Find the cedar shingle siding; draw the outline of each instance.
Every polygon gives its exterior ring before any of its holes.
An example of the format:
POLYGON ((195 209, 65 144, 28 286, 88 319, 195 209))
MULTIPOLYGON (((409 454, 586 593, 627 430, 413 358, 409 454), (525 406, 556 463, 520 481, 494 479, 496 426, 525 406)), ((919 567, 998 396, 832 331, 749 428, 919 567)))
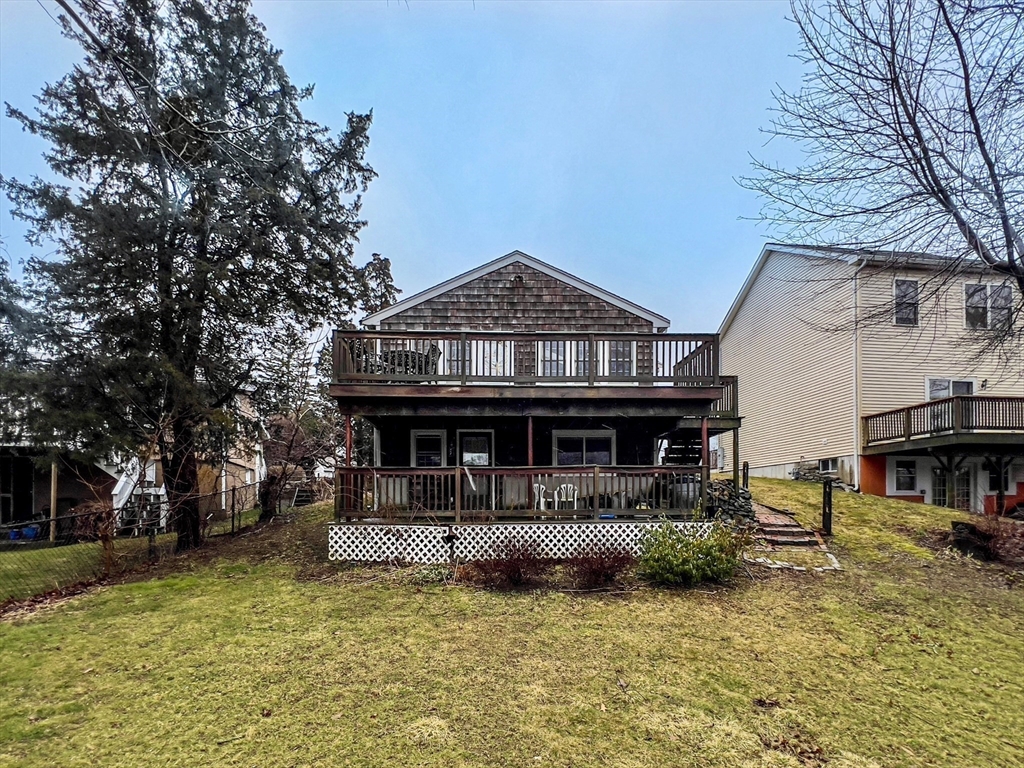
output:
POLYGON ((496 270, 381 321, 381 330, 457 330, 532 331, 654 332, 651 322, 524 264, 516 262, 496 270))

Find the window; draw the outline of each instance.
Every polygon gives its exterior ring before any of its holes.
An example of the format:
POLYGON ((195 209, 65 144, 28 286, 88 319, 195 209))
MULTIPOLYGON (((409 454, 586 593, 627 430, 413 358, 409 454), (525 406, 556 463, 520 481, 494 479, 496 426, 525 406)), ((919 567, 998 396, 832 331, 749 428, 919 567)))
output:
POLYGON ((566 341, 545 341, 540 343, 541 377, 564 377, 566 373, 566 341))
POLYGON ((894 286, 895 310, 894 321, 896 325, 909 326, 917 326, 919 322, 919 283, 915 280, 908 280, 896 279, 894 286))
POLYGON ((446 450, 446 436, 444 431, 425 431, 413 430, 412 435, 412 461, 414 467, 440 467, 445 466, 446 450))
POLYGON ((614 464, 615 455, 614 446, 614 431, 606 430, 584 431, 565 431, 555 430, 553 434, 554 452, 554 462, 556 466, 610 466, 614 464))
POLYGON ((916 461, 901 461, 899 460, 895 462, 895 491, 917 491, 916 461))
POLYGON ((989 480, 988 484, 989 492, 993 493, 997 493, 1001 490, 1005 493, 1009 491, 1009 465, 1003 467, 1001 489, 1000 486, 1000 473, 991 468, 988 469, 989 480))
POLYGON ((574 374, 579 377, 589 377, 590 373, 590 346, 589 341, 578 341, 574 343, 575 370, 574 374))
POLYGON ((1007 284, 989 287, 989 313, 990 329, 1001 329, 1010 327, 1012 316, 1012 288, 1007 284))
POLYGON ((616 340, 608 342, 609 360, 609 375, 613 377, 628 377, 632 375, 632 342, 624 340, 616 340))
POLYGON ((838 458, 829 458, 827 459, 820 459, 818 462, 818 471, 821 473, 836 473, 838 470, 838 458))
POLYGON ((1005 283, 1000 285, 965 284, 965 323, 968 329, 1001 329, 1009 326, 1012 318, 1012 308, 1013 298, 1011 286, 1005 283))
POLYGON ((971 380, 959 380, 944 378, 928 378, 928 401, 942 399, 953 396, 966 396, 973 395, 974 391, 974 382, 971 380))

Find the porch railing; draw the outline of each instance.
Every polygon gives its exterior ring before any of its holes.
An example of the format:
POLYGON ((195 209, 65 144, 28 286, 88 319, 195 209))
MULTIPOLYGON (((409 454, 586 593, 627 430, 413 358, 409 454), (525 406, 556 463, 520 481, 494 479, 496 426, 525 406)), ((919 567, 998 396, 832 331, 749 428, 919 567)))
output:
POLYGON ((361 467, 339 468, 337 475, 336 510, 338 519, 396 522, 491 521, 503 519, 646 518, 663 516, 689 518, 701 502, 707 474, 702 467, 670 466, 646 467, 583 467, 517 467, 381 468, 361 467))
POLYGON ((906 440, 939 434, 984 431, 1024 432, 1024 397, 956 396, 915 405, 866 416, 863 420, 863 442, 865 446, 894 441, 906 440))
POLYGON ((334 335, 334 380, 340 383, 420 383, 536 385, 552 383, 582 385, 616 384, 689 385, 719 386, 719 342, 717 334, 686 334, 546 332, 541 333, 412 331, 336 331, 334 335))

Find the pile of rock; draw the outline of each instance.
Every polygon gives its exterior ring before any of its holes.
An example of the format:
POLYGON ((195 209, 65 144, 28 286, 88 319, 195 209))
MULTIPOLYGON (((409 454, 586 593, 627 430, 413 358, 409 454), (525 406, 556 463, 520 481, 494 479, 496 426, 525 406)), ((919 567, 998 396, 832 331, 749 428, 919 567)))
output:
POLYGON ((798 465, 791 473, 792 479, 800 481, 822 483, 827 479, 832 480, 833 488, 845 491, 855 491, 854 487, 845 483, 833 474, 819 471, 816 465, 798 465))
POLYGON ((708 491, 709 515, 724 522, 740 525, 754 524, 755 520, 750 491, 742 487, 737 490, 731 480, 718 480, 709 482, 708 491))

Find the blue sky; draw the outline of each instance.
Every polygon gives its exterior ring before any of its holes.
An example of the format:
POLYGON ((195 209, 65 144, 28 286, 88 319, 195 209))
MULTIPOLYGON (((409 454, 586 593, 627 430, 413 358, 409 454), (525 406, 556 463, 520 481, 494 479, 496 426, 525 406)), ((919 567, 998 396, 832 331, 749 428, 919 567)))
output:
MULTIPOLYGON (((379 175, 365 196, 363 213, 368 222, 356 252, 363 261, 376 251, 391 258, 396 281, 407 295, 518 248, 669 317, 676 332, 715 330, 764 242, 774 235, 753 221, 761 202, 734 181, 749 170, 749 155, 793 161, 794 148, 766 146, 758 129, 769 123, 772 89, 800 85, 796 28, 786 20, 788 2, 476 2, 264 0, 254 4, 295 83, 317 86, 306 114, 337 129, 343 126, 345 112, 374 109, 369 160, 379 175)), ((0 100, 28 109, 43 82, 57 80, 80 55, 43 10, 58 14, 52 0, 0 0, 0 100)), ((0 174, 22 177, 41 172, 43 144, 0 117, 0 174)), ((0 235, 15 262, 29 254, 22 225, 11 219, 6 199, 0 205, 0 235)))

